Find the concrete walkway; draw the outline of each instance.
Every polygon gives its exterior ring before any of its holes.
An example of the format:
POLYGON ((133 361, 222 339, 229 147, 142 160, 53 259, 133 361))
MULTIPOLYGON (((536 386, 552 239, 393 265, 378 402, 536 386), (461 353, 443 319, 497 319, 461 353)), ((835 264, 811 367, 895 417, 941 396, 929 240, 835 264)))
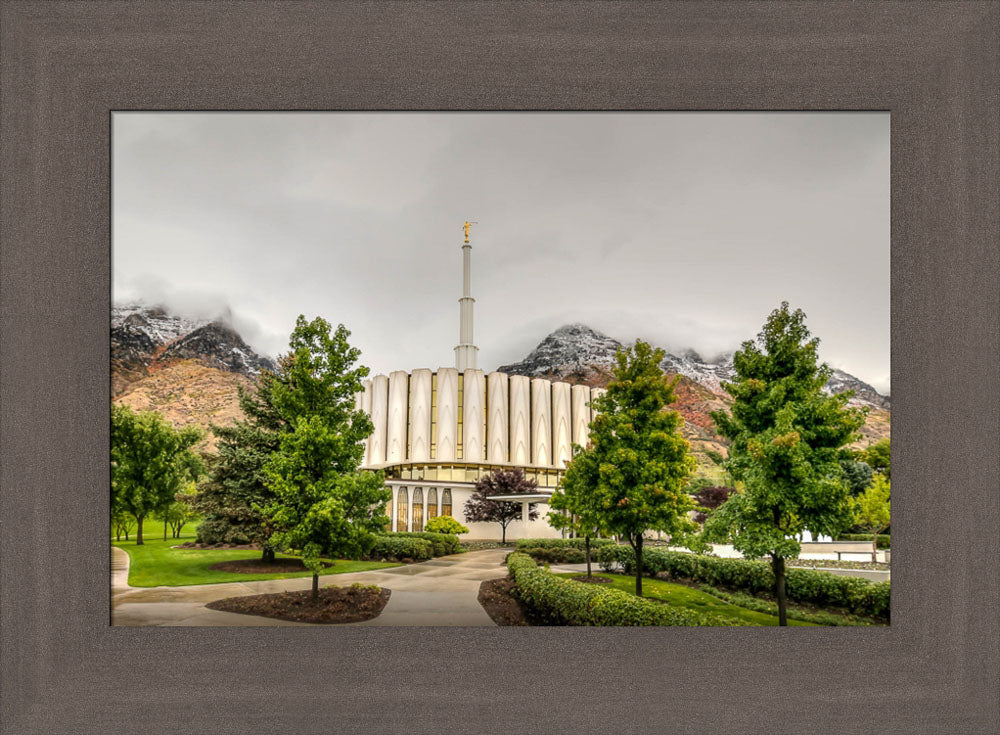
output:
MULTIPOLYGON (((426 562, 373 571, 320 576, 320 585, 346 586, 358 582, 377 585, 392 591, 389 602, 379 616, 371 620, 350 625, 403 626, 490 626, 495 625, 477 601, 479 586, 485 580, 506 576, 506 568, 502 563, 509 549, 492 549, 436 558, 426 562)), ((127 586, 128 556, 124 550, 112 546, 112 624, 131 626, 288 626, 309 624, 211 610, 205 607, 206 603, 228 597, 310 589, 311 577, 251 582, 243 582, 175 587, 140 588, 127 586)))

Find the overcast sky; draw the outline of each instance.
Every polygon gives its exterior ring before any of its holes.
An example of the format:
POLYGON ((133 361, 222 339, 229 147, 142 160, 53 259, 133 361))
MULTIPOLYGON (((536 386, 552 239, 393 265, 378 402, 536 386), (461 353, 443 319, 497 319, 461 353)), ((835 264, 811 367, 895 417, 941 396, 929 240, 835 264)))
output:
POLYGON ((889 382, 889 115, 875 113, 118 113, 113 117, 113 298, 164 304, 185 315, 211 317, 227 307, 250 346, 272 356, 283 352, 298 313, 346 324, 372 372, 453 365, 458 333, 463 221, 473 220, 472 284, 479 366, 488 370, 523 358, 546 334, 566 323, 583 322, 626 343, 640 337, 672 351, 690 347, 710 357, 758 333, 769 312, 785 300, 805 311, 824 360, 888 392, 889 382))

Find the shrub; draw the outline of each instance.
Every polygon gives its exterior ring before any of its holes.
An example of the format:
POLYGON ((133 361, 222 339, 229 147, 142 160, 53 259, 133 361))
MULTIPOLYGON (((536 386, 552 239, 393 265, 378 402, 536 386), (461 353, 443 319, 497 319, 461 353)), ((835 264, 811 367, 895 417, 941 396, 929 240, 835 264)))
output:
POLYGON ((422 539, 431 543, 433 548, 432 555, 436 557, 460 553, 464 551, 456 535, 452 534, 448 534, 427 532, 393 532, 384 534, 389 537, 422 539))
POLYGON ((584 563, 586 559, 585 551, 571 547, 526 548, 518 547, 517 552, 527 554, 537 561, 549 563, 584 563))
MULTIPOLYGON (((761 560, 725 559, 650 548, 643 553, 644 572, 652 576, 663 572, 672 577, 754 594, 773 591, 774 578, 770 563, 761 560)), ((879 583, 857 577, 841 576, 816 570, 789 569, 786 576, 786 593, 789 600, 806 603, 843 608, 854 614, 886 619, 890 618, 890 582, 879 583)), ((620 566, 626 574, 634 573, 635 556, 630 546, 601 547, 597 557, 602 568, 608 571, 620 566)))
POLYGON ((515 595, 542 620, 557 625, 614 626, 634 626, 647 625, 668 626, 743 625, 740 621, 694 612, 638 597, 619 590, 558 577, 541 568, 527 555, 516 552, 509 555, 507 565, 515 584, 515 595))
MULTIPOLYGON (((845 533, 838 536, 837 541, 862 541, 870 543, 872 540, 872 534, 858 533, 845 533)), ((878 549, 890 549, 890 534, 878 534, 876 544, 878 549)))
MULTIPOLYGON (((516 547, 518 550, 530 548, 550 549, 551 548, 572 548, 584 550, 587 541, 583 538, 538 538, 532 539, 528 539, 520 539, 516 541, 516 547)), ((617 544, 613 539, 600 539, 592 538, 590 541, 592 551, 600 547, 617 544)))
POLYGON ((443 515, 432 518, 426 523, 425 528, 426 532, 436 533, 451 534, 455 535, 469 533, 469 529, 465 526, 461 524, 452 517, 448 515, 443 515))
POLYGON ((411 537, 407 538, 396 535, 390 536, 385 535, 376 537, 376 542, 369 556, 374 559, 385 559, 394 560, 411 559, 418 561, 430 559, 434 555, 432 543, 425 539, 411 537))

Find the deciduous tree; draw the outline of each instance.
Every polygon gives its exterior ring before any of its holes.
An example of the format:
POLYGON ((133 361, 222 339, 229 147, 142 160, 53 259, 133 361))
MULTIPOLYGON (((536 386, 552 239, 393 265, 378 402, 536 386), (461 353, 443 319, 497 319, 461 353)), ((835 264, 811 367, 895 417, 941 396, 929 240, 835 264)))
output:
POLYGON ((603 507, 598 501, 599 469, 594 452, 573 444, 573 457, 559 486, 553 494, 549 502, 551 510, 548 514, 549 523, 555 528, 570 531, 585 538, 585 554, 588 577, 592 576, 591 553, 591 538, 598 536, 605 532, 603 507))
POLYGON ((678 378, 669 379, 660 367, 666 353, 639 340, 634 346, 618 351, 612 377, 605 393, 591 402, 596 416, 590 424, 591 460, 596 470, 596 493, 593 501, 600 514, 602 529, 625 538, 636 553, 636 595, 642 595, 642 555, 644 535, 651 530, 666 533, 677 543, 686 544, 697 527, 686 515, 696 507, 686 491, 687 479, 696 466, 687 442, 681 435, 682 417, 668 407, 677 399, 673 390, 678 378))
MULTIPOLYGON (((479 479, 476 483, 474 492, 464 505, 465 520, 472 522, 491 522, 500 523, 502 530, 502 543, 506 543, 506 531, 509 524, 522 516, 522 502, 491 500, 490 495, 528 494, 537 492, 537 482, 527 478, 521 468, 514 468, 509 470, 497 470, 479 479)), ((537 506, 533 503, 528 506, 528 520, 536 520, 538 516, 537 506)))
POLYGON ((735 380, 722 386, 734 399, 730 413, 718 410, 711 415, 720 434, 730 440, 727 470, 744 484, 744 491, 733 495, 709 517, 706 525, 709 536, 721 540, 732 538, 735 548, 750 558, 771 556, 780 625, 786 625, 785 559, 798 557, 801 547, 795 536, 808 529, 814 534, 836 535, 851 522, 850 492, 844 479, 841 461, 851 457, 847 445, 856 440, 866 412, 846 406, 850 393, 827 395, 822 390, 832 372, 827 365, 818 363, 818 338, 811 339, 802 310, 791 311, 786 301, 770 315, 756 341, 746 341, 734 356, 735 380))
POLYGON ((203 470, 202 461, 191 449, 202 436, 196 427, 174 429, 156 412, 135 412, 126 405, 112 406, 111 446, 112 512, 128 511, 136 518, 136 545, 143 545, 143 521, 150 513, 167 508, 185 482, 196 479, 203 470))
POLYGON ((855 524, 872 534, 872 561, 877 561, 877 536, 890 526, 890 480, 886 475, 876 474, 871 486, 855 499, 854 520, 855 524))

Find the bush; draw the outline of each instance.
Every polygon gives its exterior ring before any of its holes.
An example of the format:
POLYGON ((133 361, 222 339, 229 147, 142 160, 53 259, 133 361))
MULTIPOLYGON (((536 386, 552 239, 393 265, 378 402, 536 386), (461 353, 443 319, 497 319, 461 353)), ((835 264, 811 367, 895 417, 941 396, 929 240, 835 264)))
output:
MULTIPOLYGON (((516 547, 519 551, 523 549, 540 549, 563 548, 572 548, 584 550, 586 545, 584 538, 538 538, 534 539, 520 539, 516 541, 516 547)), ((617 544, 613 539, 600 539, 592 538, 590 541, 592 551, 600 547, 617 544)))
POLYGON ((415 561, 422 561, 432 558, 434 554, 434 548, 432 543, 425 539, 412 537, 408 538, 397 535, 383 535, 376 537, 375 544, 369 556, 373 559, 379 559, 396 560, 411 559, 415 561))
POLYGON ((395 532, 383 534, 384 536, 402 538, 414 538, 426 540, 432 544, 433 550, 432 555, 436 557, 460 553, 464 551, 456 535, 452 534, 448 534, 427 532, 395 532))
POLYGON ((518 547, 516 553, 523 553, 528 555, 537 561, 549 563, 584 563, 586 559, 585 551, 571 547, 528 548, 518 547))
POLYGON ((515 584, 515 595, 542 620, 557 625, 616 626, 662 626, 743 625, 740 621, 698 613, 638 597, 622 591, 557 577, 541 568, 527 555, 516 552, 509 555, 507 565, 515 584))
MULTIPOLYGON (((837 541, 864 541, 870 543, 872 540, 872 534, 856 533, 846 533, 838 535, 837 541)), ((890 534, 878 534, 876 545, 878 549, 890 549, 890 534)))
POLYGON ((436 533, 451 534, 455 535, 469 533, 469 529, 465 526, 461 524, 452 517, 447 515, 433 517, 426 523, 425 528, 426 532, 436 533))
MULTIPOLYGON (((774 577, 770 564, 761 560, 725 559, 650 548, 643 553, 644 573, 654 576, 659 573, 665 573, 672 577, 754 594, 773 591, 774 577)), ((843 608, 854 614, 885 619, 890 617, 890 583, 873 581, 856 577, 841 576, 815 570, 789 569, 786 575, 786 595, 791 601, 843 608)), ((615 547, 602 547, 598 553, 599 564, 608 571, 620 566, 628 575, 634 573, 635 561, 634 552, 631 547, 619 545, 615 547)))

